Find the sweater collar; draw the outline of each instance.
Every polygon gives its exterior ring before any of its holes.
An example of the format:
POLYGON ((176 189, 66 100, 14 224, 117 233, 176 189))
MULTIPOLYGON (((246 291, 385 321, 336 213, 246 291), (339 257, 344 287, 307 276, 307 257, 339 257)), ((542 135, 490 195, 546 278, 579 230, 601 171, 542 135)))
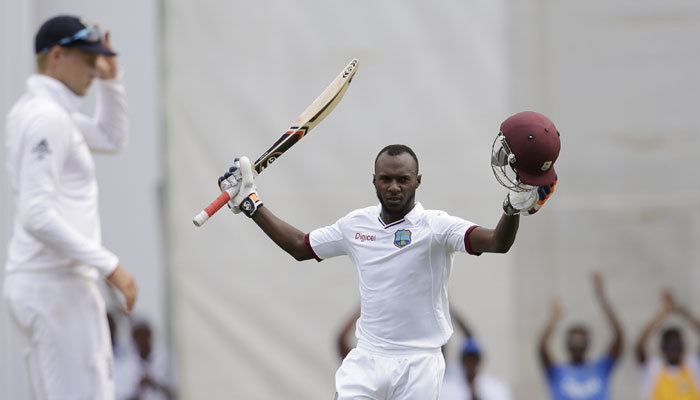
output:
POLYGON ((78 110, 82 103, 82 97, 77 95, 73 92, 64 84, 60 81, 47 75, 41 74, 32 74, 27 81, 27 86, 30 91, 42 92, 46 94, 62 107, 70 113, 78 111, 78 110))

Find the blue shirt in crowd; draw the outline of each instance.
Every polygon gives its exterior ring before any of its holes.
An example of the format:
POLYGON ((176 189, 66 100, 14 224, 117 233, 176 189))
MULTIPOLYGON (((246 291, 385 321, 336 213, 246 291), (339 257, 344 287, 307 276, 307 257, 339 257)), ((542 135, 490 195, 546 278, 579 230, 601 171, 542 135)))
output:
POLYGON ((563 364, 555 365, 547 370, 547 378, 553 400, 605 400, 609 399, 609 378, 615 363, 615 359, 608 355, 596 361, 581 365, 563 364))

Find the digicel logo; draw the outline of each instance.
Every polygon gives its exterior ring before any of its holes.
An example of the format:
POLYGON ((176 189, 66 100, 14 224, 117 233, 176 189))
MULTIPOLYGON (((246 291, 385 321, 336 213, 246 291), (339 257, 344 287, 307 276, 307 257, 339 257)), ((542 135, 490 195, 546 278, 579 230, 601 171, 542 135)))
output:
POLYGON ((371 235, 359 233, 356 233, 355 238, 356 239, 358 239, 362 242, 369 241, 375 241, 376 239, 376 235, 371 235))

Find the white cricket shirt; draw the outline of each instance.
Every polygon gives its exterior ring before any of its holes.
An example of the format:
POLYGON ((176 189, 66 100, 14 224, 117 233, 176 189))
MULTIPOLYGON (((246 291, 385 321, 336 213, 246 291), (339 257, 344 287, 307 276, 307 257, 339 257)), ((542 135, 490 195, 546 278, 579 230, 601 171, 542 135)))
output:
POLYGON ((353 211, 332 225, 314 230, 307 235, 306 240, 318 260, 341 255, 348 255, 358 270, 361 301, 361 316, 357 324, 356 333, 359 343, 365 343, 378 350, 399 351, 429 349, 436 349, 445 344, 452 332, 447 293, 447 285, 455 252, 472 253, 467 238, 476 225, 438 210, 425 210, 419 202, 402 220, 389 224, 383 223, 380 216, 381 206, 375 206, 353 211))
POLYGON ((16 214, 12 236, 8 248, 7 273, 68 270, 96 278, 98 270, 102 275, 109 275, 119 263, 117 257, 101 245, 101 230, 98 212, 98 189, 95 177, 95 166, 91 151, 113 152, 122 148, 126 142, 128 129, 126 96, 123 85, 119 80, 107 81, 95 80, 98 91, 96 112, 93 118, 77 112, 83 98, 76 95, 61 82, 45 75, 36 74, 27 80, 27 90, 7 115, 6 136, 7 168, 15 200, 16 214))

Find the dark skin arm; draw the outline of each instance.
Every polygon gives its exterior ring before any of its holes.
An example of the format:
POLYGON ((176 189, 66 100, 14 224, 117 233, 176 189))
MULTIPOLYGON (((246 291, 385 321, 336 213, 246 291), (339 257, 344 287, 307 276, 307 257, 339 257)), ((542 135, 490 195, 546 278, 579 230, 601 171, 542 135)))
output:
POLYGON ((157 391, 160 391, 166 398, 170 400, 175 399, 175 395, 173 390, 168 386, 158 382, 152 378, 147 374, 146 374, 141 378, 140 385, 141 388, 150 387, 157 391))
MULTIPOLYGON (((695 329, 698 334, 700 334, 700 319, 699 319, 689 311, 686 307, 676 303, 672 298, 672 302, 675 306, 675 311, 681 316, 688 321, 691 326, 695 329)), ((700 356, 700 349, 698 353, 700 356)), ((669 295, 670 297, 670 292, 669 295)))
POLYGON ((622 327, 608 299, 604 289, 602 275, 596 272, 592 275, 594 288, 597 299, 607 318, 612 331, 613 331, 613 338, 609 346, 608 353, 614 360, 618 360, 621 356, 624 345, 624 337, 622 327))
POLYGON ((265 234, 282 249, 299 261, 307 260, 315 257, 305 242, 305 233, 287 223, 276 216, 265 206, 261 206, 251 218, 265 234))
POLYGON ((343 360, 352 349, 350 343, 349 336, 352 330, 355 326, 357 320, 360 316, 360 308, 358 307, 351 317, 346 321, 338 335, 336 344, 338 353, 343 360))
POLYGON ((450 314, 453 320, 456 324, 459 329, 463 334, 467 338, 473 338, 473 333, 469 327, 466 323, 464 319, 454 308, 450 307, 450 314))
POLYGON ((511 216, 503 214, 495 229, 491 229, 480 227, 475 228, 470 234, 468 240, 474 253, 481 253, 485 252, 494 253, 506 253, 511 247, 515 239, 519 224, 519 215, 511 216))
POLYGON ((669 291, 664 291, 662 295, 662 307, 647 324, 644 328, 635 346, 635 350, 637 361, 640 365, 645 364, 647 359, 646 345, 651 334, 659 328, 665 319, 675 307, 673 299, 669 291))
POLYGON ((558 298, 556 298, 552 301, 550 318, 541 336, 538 349, 542 368, 546 371, 550 369, 553 365, 553 361, 549 349, 549 343, 552 335, 559 321, 561 320, 562 314, 561 304, 558 298))

